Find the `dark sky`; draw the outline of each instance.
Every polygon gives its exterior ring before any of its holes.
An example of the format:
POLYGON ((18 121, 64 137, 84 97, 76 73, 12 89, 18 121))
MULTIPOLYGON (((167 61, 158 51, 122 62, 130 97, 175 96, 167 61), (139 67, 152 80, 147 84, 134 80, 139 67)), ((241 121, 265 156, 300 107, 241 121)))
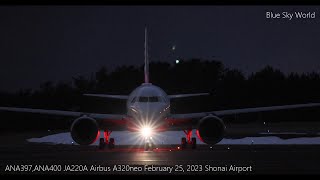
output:
POLYGON ((0 90, 10 91, 22 88, 38 88, 41 82, 48 81, 71 80, 71 77, 79 74, 88 75, 104 65, 110 68, 123 64, 142 65, 144 52, 144 28, 146 24, 149 29, 150 61, 160 60, 174 63, 175 57, 184 58, 215 58, 222 61, 227 67, 237 68, 247 73, 258 70, 267 65, 271 65, 285 72, 308 72, 320 70, 320 14, 319 7, 293 6, 278 7, 274 6, 132 6, 39 6, 6 7, 2 6, 0 10, 0 90), (291 21, 283 19, 266 19, 266 11, 281 12, 287 11, 292 13, 300 11, 309 12, 316 12, 316 19, 292 19, 291 21), (172 51, 172 45, 176 45, 176 50, 172 51))

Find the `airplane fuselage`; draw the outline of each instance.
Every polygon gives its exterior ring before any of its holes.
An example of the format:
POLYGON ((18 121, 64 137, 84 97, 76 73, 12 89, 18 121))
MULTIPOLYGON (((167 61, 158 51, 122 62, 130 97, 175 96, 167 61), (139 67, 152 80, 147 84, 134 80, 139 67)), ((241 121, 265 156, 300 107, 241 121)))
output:
POLYGON ((127 115, 130 120, 128 121, 127 125, 129 130, 135 131, 145 127, 151 128, 155 131, 161 131, 161 129, 165 128, 166 124, 165 118, 166 119, 170 113, 170 100, 165 92, 160 88, 150 83, 143 83, 142 85, 133 90, 129 97, 127 101, 127 115))

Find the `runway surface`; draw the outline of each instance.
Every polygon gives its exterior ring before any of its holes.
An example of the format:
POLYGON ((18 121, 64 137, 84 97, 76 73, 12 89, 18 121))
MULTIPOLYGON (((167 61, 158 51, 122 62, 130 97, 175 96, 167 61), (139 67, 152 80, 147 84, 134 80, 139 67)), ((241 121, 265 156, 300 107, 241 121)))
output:
POLYGON ((106 149, 100 150, 95 146, 61 145, 35 144, 28 143, 24 144, 7 146, 3 145, 0 148, 0 173, 3 174, 164 174, 168 175, 173 174, 320 174, 320 145, 216 145, 211 147, 203 145, 194 150, 188 149, 183 150, 179 149, 177 145, 160 146, 152 151, 144 151, 143 148, 136 146, 119 146, 112 150, 106 149))

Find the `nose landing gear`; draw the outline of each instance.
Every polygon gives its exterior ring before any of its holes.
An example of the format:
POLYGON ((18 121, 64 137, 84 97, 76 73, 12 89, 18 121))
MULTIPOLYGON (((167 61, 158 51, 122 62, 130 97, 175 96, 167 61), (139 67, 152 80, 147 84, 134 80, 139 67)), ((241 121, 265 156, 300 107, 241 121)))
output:
POLYGON ((114 138, 110 138, 110 139, 109 141, 110 134, 111 136, 112 131, 105 130, 104 133, 104 138, 100 138, 99 145, 99 149, 104 149, 107 144, 109 149, 114 149, 115 145, 115 141, 114 138))
POLYGON ((152 140, 152 137, 146 137, 145 140, 144 150, 146 151, 150 151, 148 150, 152 151, 153 150, 155 146, 152 140))
POLYGON ((181 145, 182 149, 186 149, 188 144, 192 146, 191 147, 192 149, 196 149, 197 141, 196 143, 196 138, 194 137, 192 137, 192 130, 190 129, 188 130, 184 130, 184 132, 186 135, 186 137, 182 137, 181 140, 181 145))

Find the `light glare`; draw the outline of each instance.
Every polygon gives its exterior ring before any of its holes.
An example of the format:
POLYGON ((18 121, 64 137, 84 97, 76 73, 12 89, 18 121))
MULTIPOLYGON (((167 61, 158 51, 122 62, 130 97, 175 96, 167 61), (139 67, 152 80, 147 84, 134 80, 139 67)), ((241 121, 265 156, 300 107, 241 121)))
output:
POLYGON ((143 127, 141 130, 141 134, 145 137, 149 137, 151 135, 152 131, 150 127, 143 127))

